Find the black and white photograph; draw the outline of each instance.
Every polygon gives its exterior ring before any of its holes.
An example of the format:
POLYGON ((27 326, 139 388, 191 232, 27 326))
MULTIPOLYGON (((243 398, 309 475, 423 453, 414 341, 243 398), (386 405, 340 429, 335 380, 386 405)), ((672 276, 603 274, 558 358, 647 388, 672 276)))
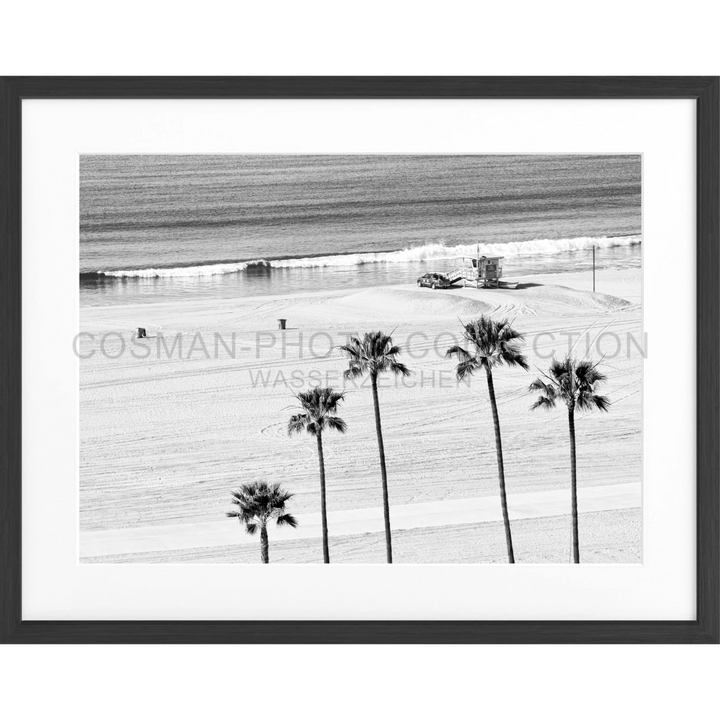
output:
MULTIPOLYGON (((589 88, 599 99, 577 103, 572 79, 529 84, 523 92, 547 94, 548 99, 490 99, 526 85, 491 79, 422 82, 427 103, 344 100, 251 100, 262 88, 282 99, 293 83, 232 79, 222 86, 166 82, 165 91, 190 95, 188 102, 25 103, 23 113, 23 364, 35 383, 24 387, 22 505, 24 618, 107 621, 111 633, 158 620, 157 639, 216 638, 224 621, 233 638, 246 642, 272 622, 297 623, 297 640, 423 640, 567 642, 713 636, 704 624, 690 625, 703 613, 714 503, 703 443, 712 432, 707 388, 714 349, 712 292, 712 168, 707 166, 715 124, 700 102, 634 100, 655 92, 711 92, 714 80, 656 78, 619 82, 610 101, 604 80, 589 88), (207 88, 239 95, 225 104, 198 98, 207 88), (467 90, 479 96, 459 103, 451 99, 467 90)), ((376 85, 403 98, 417 86, 392 80, 376 85)), ((309 99, 329 87, 321 78, 303 87, 309 99)), ((342 91, 367 93, 366 80, 354 79, 342 91)), ((94 85, 68 80, 69 93, 86 92, 94 85)), ((158 92, 151 81, 138 81, 132 92, 158 92)), ((47 91, 19 80, 17 94, 47 91)))
POLYGON ((84 563, 437 563, 633 564, 642 562, 642 368, 646 347, 642 323, 642 155, 94 155, 80 156, 79 331, 73 347, 79 362, 79 562, 84 563))

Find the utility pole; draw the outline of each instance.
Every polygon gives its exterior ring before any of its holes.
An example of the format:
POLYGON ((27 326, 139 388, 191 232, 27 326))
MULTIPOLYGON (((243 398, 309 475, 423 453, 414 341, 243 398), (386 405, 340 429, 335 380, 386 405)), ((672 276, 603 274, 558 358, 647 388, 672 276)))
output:
POLYGON ((593 244, 592 248, 593 264, 593 293, 595 293, 595 286, 596 288, 595 281, 595 247, 593 244))

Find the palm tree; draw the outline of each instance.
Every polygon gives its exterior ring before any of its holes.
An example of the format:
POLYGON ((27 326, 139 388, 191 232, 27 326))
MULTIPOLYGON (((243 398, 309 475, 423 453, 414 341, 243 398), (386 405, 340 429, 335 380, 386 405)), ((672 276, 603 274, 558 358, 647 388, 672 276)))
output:
POLYGON ((226 513, 228 517, 237 518, 248 534, 253 535, 260 529, 261 549, 261 559, 263 563, 269 563, 269 548, 267 526, 270 521, 274 519, 278 526, 286 525, 293 528, 297 527, 297 521, 294 516, 285 511, 285 504, 292 497, 292 493, 283 490, 279 483, 268 484, 264 481, 256 481, 249 483, 243 484, 240 489, 232 492, 232 503, 238 508, 226 513))
POLYGON ((392 337, 380 331, 365 333, 362 339, 358 336, 350 337, 347 344, 339 348, 347 356, 349 365, 344 374, 345 379, 353 379, 368 374, 371 380, 382 483, 387 562, 392 564, 392 549, 387 476, 379 403, 378 386, 378 377, 381 373, 390 372, 396 375, 407 376, 411 373, 406 366, 396 359, 400 352, 400 347, 393 345, 392 337))
POLYGON ((492 368, 500 365, 517 366, 527 370, 528 366, 526 359, 516 344, 523 339, 523 335, 514 329, 507 320, 495 321, 485 316, 481 317, 463 325, 463 336, 468 343, 470 351, 458 345, 453 346, 447 350, 446 357, 454 356, 459 360, 456 370, 457 379, 461 380, 473 374, 482 368, 485 370, 494 425, 500 493, 508 557, 510 564, 515 562, 507 502, 501 432, 494 386, 492 368))
POLYGON ((305 412, 291 416, 288 425, 288 434, 299 433, 303 431, 315 436, 317 441, 320 475, 322 534, 324 564, 329 562, 329 552, 326 497, 325 469, 322 437, 324 429, 332 429, 344 434, 347 427, 345 421, 336 416, 339 404, 344 398, 344 393, 335 392, 330 388, 323 388, 317 387, 296 396, 305 412))
POLYGON ((571 491, 573 546, 573 563, 579 563, 579 544, 578 521, 575 419, 575 410, 586 411, 594 409, 607 412, 611 403, 607 397, 596 394, 596 388, 606 380, 606 376, 597 370, 597 365, 585 360, 580 361, 567 357, 562 361, 552 360, 548 374, 542 373, 545 380, 538 378, 530 385, 529 391, 541 393, 531 409, 543 408, 549 409, 554 407, 559 399, 567 405, 570 440, 571 470, 571 491))

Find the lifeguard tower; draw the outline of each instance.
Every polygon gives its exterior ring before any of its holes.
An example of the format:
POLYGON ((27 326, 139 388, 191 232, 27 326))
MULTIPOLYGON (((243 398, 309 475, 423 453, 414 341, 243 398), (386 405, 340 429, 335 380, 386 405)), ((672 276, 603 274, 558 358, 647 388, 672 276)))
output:
POLYGON ((479 288, 499 287, 502 274, 502 256, 484 256, 462 256, 458 258, 460 264, 447 275, 452 283, 462 280, 465 288, 469 282, 479 288))

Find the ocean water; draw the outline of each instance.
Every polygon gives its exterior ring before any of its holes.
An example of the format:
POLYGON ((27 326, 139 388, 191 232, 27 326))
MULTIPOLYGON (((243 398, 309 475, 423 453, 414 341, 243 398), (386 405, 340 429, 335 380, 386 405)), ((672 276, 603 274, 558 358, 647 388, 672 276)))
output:
POLYGON ((429 156, 357 155, 310 156, 294 155, 225 155, 219 156, 85 155, 80 160, 80 306, 293 293, 411 282, 423 272, 450 270, 458 255, 495 254, 504 255, 504 277, 591 268, 591 248, 596 247, 596 267, 638 267, 641 261, 641 156, 510 155, 429 156))

